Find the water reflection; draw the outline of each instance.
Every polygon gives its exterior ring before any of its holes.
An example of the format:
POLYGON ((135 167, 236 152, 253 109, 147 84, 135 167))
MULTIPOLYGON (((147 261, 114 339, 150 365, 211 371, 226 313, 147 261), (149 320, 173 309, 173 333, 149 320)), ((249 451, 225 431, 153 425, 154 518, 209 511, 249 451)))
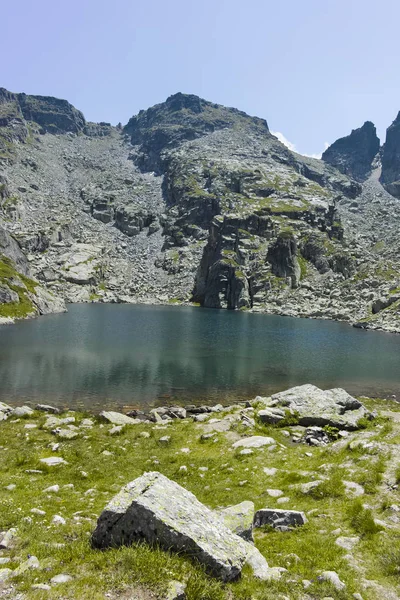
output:
POLYGON ((227 401, 246 398, 309 382, 325 387, 344 386, 352 393, 378 395, 397 394, 400 390, 400 336, 356 330, 344 324, 252 314, 189 308, 116 305, 73 305, 67 315, 53 315, 7 327, 0 328, 0 400, 14 402, 38 400, 77 406, 145 405, 160 401, 227 401))

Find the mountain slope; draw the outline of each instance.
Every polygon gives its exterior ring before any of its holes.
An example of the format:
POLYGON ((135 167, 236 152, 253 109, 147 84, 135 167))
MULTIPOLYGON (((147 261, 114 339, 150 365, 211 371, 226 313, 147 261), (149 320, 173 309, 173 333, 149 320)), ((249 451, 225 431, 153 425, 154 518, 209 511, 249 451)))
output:
MULTIPOLYGON (((365 195, 364 187, 325 162, 301 156, 290 151, 271 134, 265 121, 190 95, 178 94, 130 119, 124 129, 86 122, 82 114, 67 102, 45 97, 33 97, 0 90, 0 171, 2 190, 7 190, 0 201, 3 223, 27 256, 32 274, 57 297, 69 301, 139 302, 196 302, 208 307, 249 309, 274 313, 339 319, 371 326, 382 326, 371 322, 372 303, 387 292, 387 278, 375 273, 381 257, 372 252, 373 236, 363 232, 363 215, 356 210, 365 195), (365 271, 376 279, 354 296, 360 279, 366 283, 365 271)), ((397 315, 383 327, 398 328, 397 315)))

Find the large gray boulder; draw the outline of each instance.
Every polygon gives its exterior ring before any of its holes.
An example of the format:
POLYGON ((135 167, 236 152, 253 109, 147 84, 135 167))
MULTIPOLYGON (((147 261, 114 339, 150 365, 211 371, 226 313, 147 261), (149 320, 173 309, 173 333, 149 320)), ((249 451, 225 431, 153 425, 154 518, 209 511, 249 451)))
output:
MULTIPOLYGON (((329 425, 335 427, 353 430, 357 429, 360 419, 371 416, 370 414, 361 402, 348 394, 345 390, 338 388, 324 391, 311 384, 307 384, 292 388, 286 391, 275 394, 269 399, 264 399, 265 408, 284 408, 291 414, 297 416, 299 424, 303 426, 322 426, 329 425)), ((263 410, 259 417, 263 420, 263 410)))
POLYGON ((157 544, 166 549, 186 554, 197 559, 213 575, 224 581, 230 581, 238 578, 245 563, 257 566, 256 576, 267 580, 271 575, 267 563, 258 550, 228 529, 221 518, 197 500, 194 495, 158 472, 149 472, 124 486, 105 508, 98 520, 97 526, 92 535, 92 545, 97 548, 117 547, 123 545, 129 545, 136 541, 145 540, 151 544, 157 544))

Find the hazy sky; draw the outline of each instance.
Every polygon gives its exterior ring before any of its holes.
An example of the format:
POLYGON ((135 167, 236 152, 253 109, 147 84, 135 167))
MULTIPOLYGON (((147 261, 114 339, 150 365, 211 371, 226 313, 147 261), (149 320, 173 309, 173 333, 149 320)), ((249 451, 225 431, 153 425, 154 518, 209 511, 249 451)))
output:
POLYGON ((64 97, 82 111, 88 120, 126 123, 130 116, 178 92, 193 93, 212 101, 242 109, 251 114, 266 118, 271 130, 281 132, 303 153, 320 153, 325 144, 347 134, 366 120, 373 120, 381 137, 400 109, 399 42, 400 0, 142 0, 20 0, 2 3, 0 86, 12 91, 64 97))

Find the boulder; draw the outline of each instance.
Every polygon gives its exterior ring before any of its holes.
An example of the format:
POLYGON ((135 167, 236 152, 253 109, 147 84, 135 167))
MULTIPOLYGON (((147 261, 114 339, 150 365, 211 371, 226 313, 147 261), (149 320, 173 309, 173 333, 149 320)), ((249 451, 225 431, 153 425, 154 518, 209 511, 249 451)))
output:
POLYGON ((136 541, 145 540, 151 544, 156 544, 168 550, 186 554, 198 560, 209 572, 223 581, 231 581, 238 578, 244 565, 251 553, 253 563, 257 562, 261 577, 268 572, 268 566, 263 556, 251 545, 230 531, 219 516, 198 501, 194 495, 158 472, 150 472, 129 483, 110 501, 98 519, 97 526, 92 535, 92 545, 97 548, 117 547, 123 545, 129 545, 136 541))
POLYGON ((272 407, 286 408, 292 415, 297 416, 299 424, 303 426, 323 426, 327 425, 343 429, 354 430, 358 428, 358 422, 363 418, 369 418, 370 414, 361 402, 349 395, 345 390, 338 388, 324 391, 311 384, 306 384, 273 395, 271 401, 267 401, 267 408, 272 407))
POLYGON ((253 525, 256 528, 268 525, 276 529, 280 529, 285 530, 292 527, 301 526, 307 523, 307 519, 304 513, 299 511, 279 509, 271 509, 266 508, 258 510, 255 514, 253 525))
POLYGON ((216 510, 216 514, 223 519, 225 526, 229 528, 233 532, 247 541, 252 542, 253 538, 252 532, 253 528, 254 510, 254 503, 250 501, 245 501, 239 504, 225 508, 216 510))

